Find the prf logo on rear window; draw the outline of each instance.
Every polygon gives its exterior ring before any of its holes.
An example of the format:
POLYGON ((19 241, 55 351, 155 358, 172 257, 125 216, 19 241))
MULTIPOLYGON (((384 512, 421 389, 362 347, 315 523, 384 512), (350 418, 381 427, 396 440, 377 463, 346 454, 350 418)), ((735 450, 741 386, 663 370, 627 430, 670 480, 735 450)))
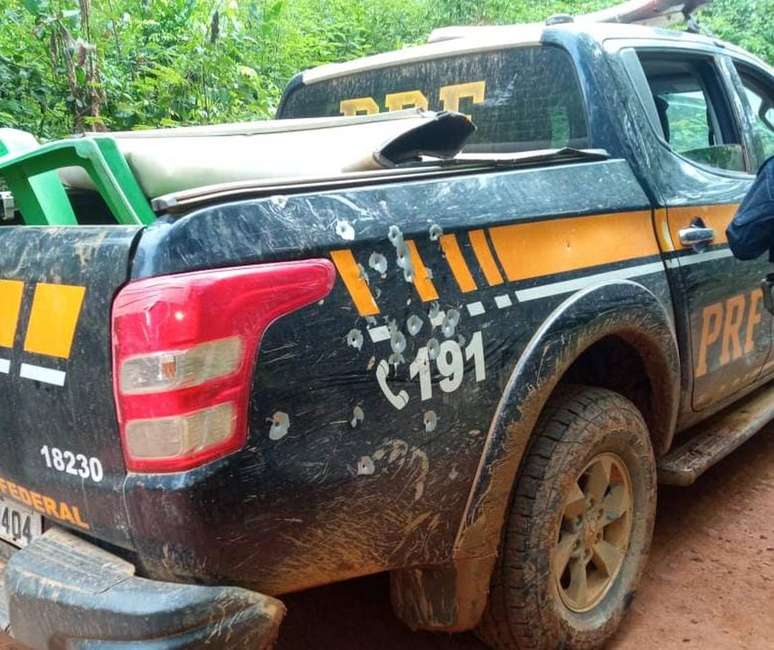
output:
MULTIPOLYGON (((468 100, 474 104, 480 104, 484 102, 486 90, 486 83, 484 80, 443 86, 439 90, 440 110, 459 112, 461 100, 468 100)), ((385 108, 390 112, 413 108, 429 109, 429 103, 427 97, 421 90, 411 90, 386 94, 384 100, 385 108)), ((345 99, 340 102, 340 114, 347 116, 366 115, 380 113, 380 106, 373 97, 360 97, 351 99, 345 99)))
MULTIPOLYGON (((23 342, 23 351, 27 353, 62 359, 69 359, 86 290, 84 286, 60 284, 36 283, 23 342)), ((8 374, 12 373, 11 360, 2 354, 2 348, 10 349, 14 347, 22 314, 25 283, 19 280, 0 280, 0 373, 8 374)), ((22 362, 18 371, 20 377, 63 387, 66 379, 65 371, 37 364, 22 362)))

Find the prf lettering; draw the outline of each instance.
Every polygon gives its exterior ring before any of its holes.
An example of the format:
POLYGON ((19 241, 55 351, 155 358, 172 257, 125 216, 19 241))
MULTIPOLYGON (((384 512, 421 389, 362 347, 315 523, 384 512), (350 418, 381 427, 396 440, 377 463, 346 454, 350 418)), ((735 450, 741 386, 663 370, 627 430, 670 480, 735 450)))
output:
MULTIPOLYGON (((461 100, 469 100, 474 104, 480 104, 484 101, 486 89, 486 81, 469 82, 444 86, 439 89, 439 97, 441 109, 447 111, 459 111, 461 100)), ((402 92, 385 94, 384 104, 388 112, 397 111, 414 108, 428 109, 429 103, 426 95, 420 90, 411 90, 402 92)), ((340 102, 340 114, 347 116, 366 115, 379 113, 381 109, 376 100, 370 96, 351 99, 345 99, 340 102)))
POLYGON ((719 366, 724 366, 752 352, 754 348, 756 331, 762 320, 761 308, 762 292, 759 288, 747 293, 737 294, 723 301, 711 304, 703 308, 701 334, 695 376, 700 377, 708 373, 708 358, 719 358, 719 366))

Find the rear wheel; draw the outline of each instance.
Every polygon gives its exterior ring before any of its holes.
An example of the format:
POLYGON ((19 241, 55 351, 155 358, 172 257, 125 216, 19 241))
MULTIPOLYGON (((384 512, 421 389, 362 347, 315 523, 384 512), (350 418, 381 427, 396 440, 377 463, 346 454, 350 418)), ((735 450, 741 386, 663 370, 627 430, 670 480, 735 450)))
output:
POLYGON ((541 416, 515 488, 487 608, 478 634, 494 648, 598 648, 614 633, 630 603, 644 567, 652 534, 656 505, 656 467, 647 426, 638 410, 629 400, 609 390, 577 386, 559 388, 541 416))

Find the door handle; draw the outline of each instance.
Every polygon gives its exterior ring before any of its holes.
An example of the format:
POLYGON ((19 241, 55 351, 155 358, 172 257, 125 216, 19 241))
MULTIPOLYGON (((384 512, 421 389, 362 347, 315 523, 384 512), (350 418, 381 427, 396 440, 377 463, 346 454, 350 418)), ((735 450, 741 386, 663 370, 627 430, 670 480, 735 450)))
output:
POLYGON ((702 219, 697 217, 691 222, 690 226, 679 231, 679 237, 681 245, 690 247, 696 252, 700 252, 707 248, 712 241, 714 241, 715 235, 715 231, 712 227, 707 227, 702 219))

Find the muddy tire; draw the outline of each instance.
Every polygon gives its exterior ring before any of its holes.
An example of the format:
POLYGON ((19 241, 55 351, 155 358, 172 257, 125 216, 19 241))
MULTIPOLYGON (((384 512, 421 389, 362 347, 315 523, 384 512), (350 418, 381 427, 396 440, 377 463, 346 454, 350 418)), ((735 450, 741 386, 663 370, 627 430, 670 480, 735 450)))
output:
POLYGON ((633 598, 645 564, 651 540, 656 507, 656 468, 648 430, 640 412, 629 400, 609 390, 579 386, 559 387, 543 412, 519 474, 505 526, 500 556, 492 581, 488 605, 477 633, 491 647, 501 649, 576 649, 600 647, 615 632, 633 598))

